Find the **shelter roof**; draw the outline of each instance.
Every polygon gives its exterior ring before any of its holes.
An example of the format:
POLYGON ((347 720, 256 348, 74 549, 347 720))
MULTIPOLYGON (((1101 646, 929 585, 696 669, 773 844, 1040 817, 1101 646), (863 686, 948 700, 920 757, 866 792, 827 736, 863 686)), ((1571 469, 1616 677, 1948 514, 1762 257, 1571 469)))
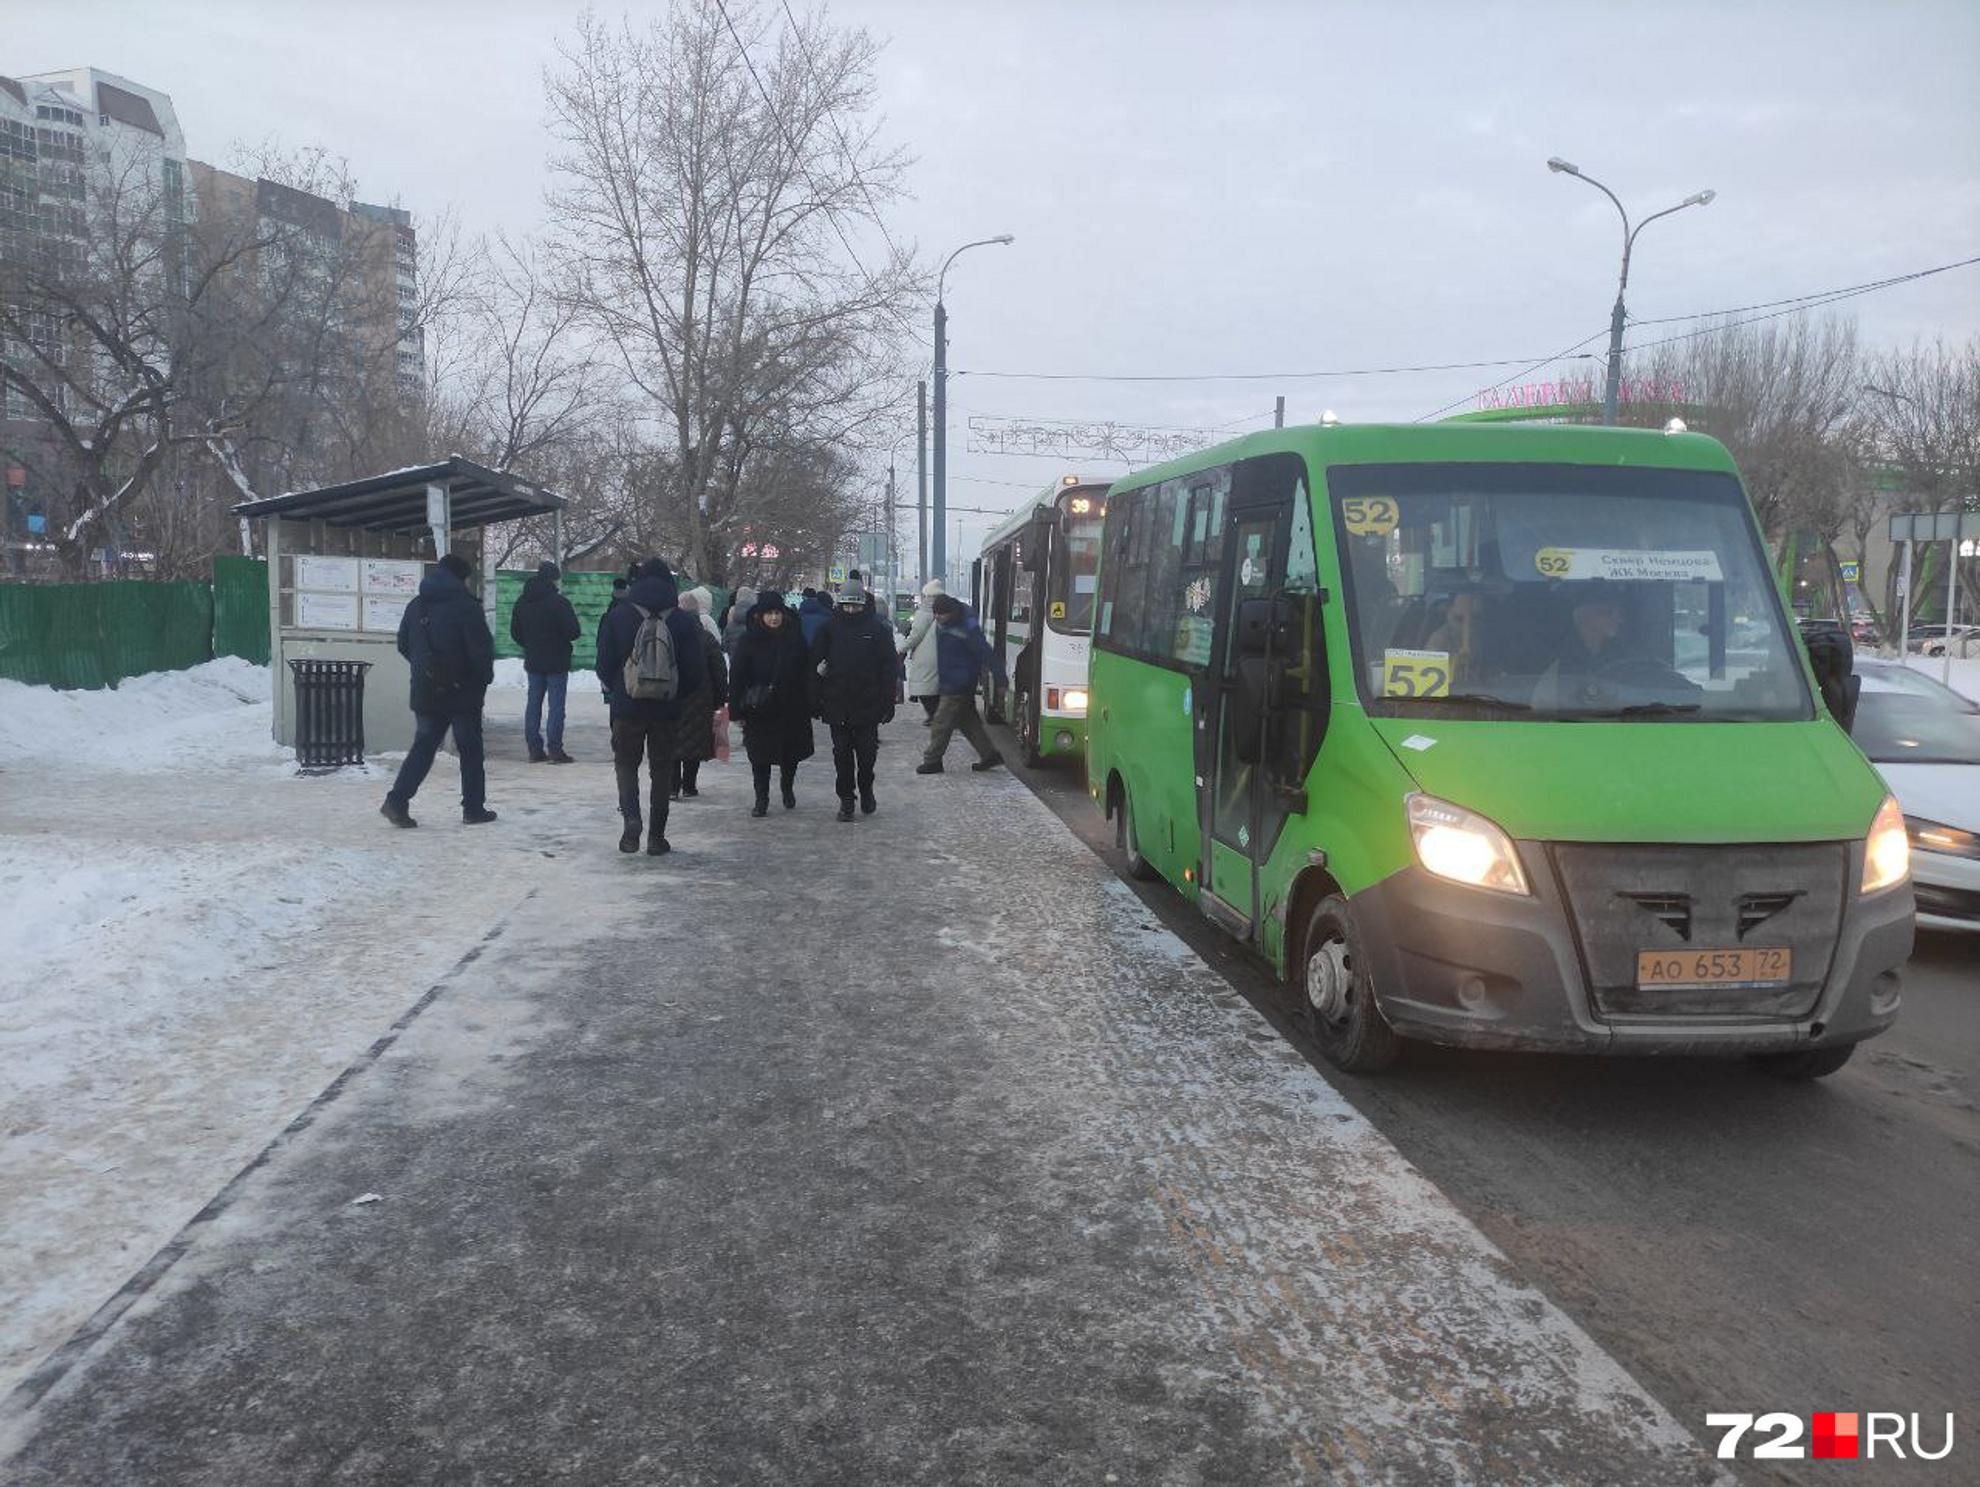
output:
POLYGON ((249 518, 275 517, 320 521, 333 526, 415 535, 427 530, 427 486, 438 483, 449 488, 451 527, 457 531, 554 512, 565 506, 564 498, 537 486, 454 455, 439 463, 409 468, 313 490, 290 493, 234 505, 234 515, 249 518))

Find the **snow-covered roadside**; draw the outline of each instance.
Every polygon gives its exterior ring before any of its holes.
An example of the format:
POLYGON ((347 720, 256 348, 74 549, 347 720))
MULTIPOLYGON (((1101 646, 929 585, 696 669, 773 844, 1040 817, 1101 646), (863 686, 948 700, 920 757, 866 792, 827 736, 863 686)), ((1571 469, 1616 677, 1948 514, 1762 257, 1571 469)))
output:
MULTIPOLYGON (((87 1317, 275 1134, 550 871, 571 836, 606 838, 612 796, 598 766, 533 770, 504 758, 521 694, 491 694, 491 792, 505 824, 473 831, 459 827, 452 762, 445 754, 416 803, 423 829, 396 833, 378 818, 379 770, 303 778, 269 737, 268 671, 233 660, 126 682, 114 691, 63 693, 0 682, 0 1076, 0 1394, 87 1317)), ((602 718, 595 693, 572 697, 574 735, 602 718)), ((602 738, 572 748, 595 761, 604 755, 602 738)))

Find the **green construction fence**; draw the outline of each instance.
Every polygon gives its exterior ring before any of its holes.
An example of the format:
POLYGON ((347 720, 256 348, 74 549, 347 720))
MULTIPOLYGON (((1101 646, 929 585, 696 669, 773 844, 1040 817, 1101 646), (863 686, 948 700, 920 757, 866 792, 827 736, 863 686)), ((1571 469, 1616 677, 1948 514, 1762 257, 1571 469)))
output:
MULTIPOLYGON (((611 572, 564 571, 560 585, 563 593, 569 598, 583 628, 574 649, 573 664, 581 670, 588 666, 595 652, 597 623, 609 604, 614 580, 623 575, 611 572)), ((497 657, 520 657, 523 650, 510 639, 509 625, 513 607, 525 583, 536 570, 498 570, 494 630, 497 657)), ((710 585, 716 601, 716 619, 731 592, 720 585, 710 585)), ((696 582, 683 578, 678 581, 682 593, 697 586, 696 582)))
POLYGON ((112 686, 130 676, 189 667, 221 655, 235 655, 263 665, 269 660, 267 565, 257 558, 216 558, 214 580, 134 580, 54 584, 0 584, 0 678, 67 689, 92 689, 112 686))

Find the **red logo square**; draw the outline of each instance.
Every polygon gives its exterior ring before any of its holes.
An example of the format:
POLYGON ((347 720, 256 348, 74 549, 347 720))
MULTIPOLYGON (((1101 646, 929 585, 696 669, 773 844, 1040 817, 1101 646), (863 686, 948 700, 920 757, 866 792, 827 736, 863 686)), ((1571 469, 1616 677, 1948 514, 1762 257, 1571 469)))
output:
POLYGON ((1815 1413, 1812 1418, 1812 1457, 1818 1459, 1853 1459, 1859 1457, 1859 1417, 1857 1413, 1815 1413))

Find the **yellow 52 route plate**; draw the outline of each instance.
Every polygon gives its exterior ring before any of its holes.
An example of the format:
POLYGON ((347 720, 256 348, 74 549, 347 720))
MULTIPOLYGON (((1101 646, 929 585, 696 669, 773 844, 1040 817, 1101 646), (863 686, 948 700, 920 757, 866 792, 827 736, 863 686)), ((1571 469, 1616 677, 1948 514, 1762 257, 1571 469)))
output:
POLYGON ((1387 497, 1346 497, 1341 504, 1342 514, 1347 531, 1351 534, 1385 536, 1394 531, 1399 521, 1399 509, 1394 499, 1387 497))
POLYGON ((1384 651, 1381 692, 1384 697, 1409 698, 1445 696, 1450 691, 1451 661, 1447 652, 1393 649, 1384 651))

